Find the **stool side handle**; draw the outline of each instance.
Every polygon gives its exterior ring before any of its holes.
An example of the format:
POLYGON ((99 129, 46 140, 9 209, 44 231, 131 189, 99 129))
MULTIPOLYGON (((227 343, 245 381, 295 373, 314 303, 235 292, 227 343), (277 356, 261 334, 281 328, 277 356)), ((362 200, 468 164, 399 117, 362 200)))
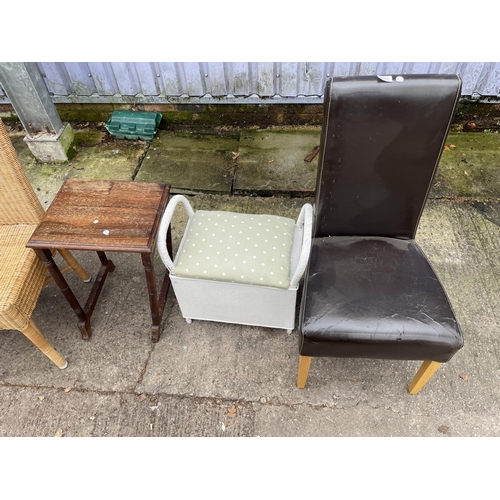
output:
POLYGON ((308 203, 303 206, 296 223, 297 227, 303 226, 302 246, 297 267, 290 283, 290 288, 295 289, 297 288, 307 266, 309 259, 312 240, 313 209, 311 204, 308 203))
POLYGON ((170 200, 165 210, 161 220, 158 232, 158 242, 157 246, 160 257, 169 272, 173 272, 174 267, 172 259, 168 252, 166 243, 168 227, 170 226, 173 214, 178 203, 182 203, 190 219, 195 214, 188 200, 182 195, 175 195, 170 200))

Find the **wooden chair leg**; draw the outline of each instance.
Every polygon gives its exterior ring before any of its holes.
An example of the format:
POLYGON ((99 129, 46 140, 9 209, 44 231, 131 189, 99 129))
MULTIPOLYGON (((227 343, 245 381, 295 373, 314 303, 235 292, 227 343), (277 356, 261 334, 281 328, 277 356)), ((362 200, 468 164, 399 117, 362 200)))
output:
POLYGON ((68 264, 75 272, 84 282, 90 282, 91 278, 87 271, 85 270, 71 253, 70 251, 63 249, 58 249, 58 251, 63 258, 68 264))
POLYGON ((65 369, 68 364, 64 357, 58 352, 54 348, 43 335, 33 320, 31 319, 29 323, 25 329, 21 331, 33 344, 37 347, 55 364, 61 369, 65 369))
POLYGON ((312 358, 307 356, 300 356, 299 363, 298 374, 297 386, 300 390, 305 387, 312 358))
POLYGON ((417 394, 423 387, 437 370, 441 365, 442 363, 431 361, 424 361, 410 384, 408 388, 411 395, 412 394, 417 394))

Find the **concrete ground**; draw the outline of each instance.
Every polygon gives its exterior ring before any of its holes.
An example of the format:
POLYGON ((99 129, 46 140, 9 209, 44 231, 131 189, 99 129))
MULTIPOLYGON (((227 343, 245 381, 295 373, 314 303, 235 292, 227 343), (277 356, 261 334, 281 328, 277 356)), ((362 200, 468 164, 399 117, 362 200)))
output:
MULTIPOLYGON (((297 332, 200 321, 187 325, 171 292, 163 316, 163 330, 159 343, 151 344, 149 306, 143 268, 137 254, 109 254, 117 269, 109 275, 92 319, 93 335, 90 341, 82 341, 74 314, 54 283, 44 287, 33 317, 49 340, 70 361, 67 370, 58 370, 24 336, 12 330, 0 334, 0 436, 428 436, 437 437, 500 435, 500 226, 500 134, 463 134, 450 134, 430 197, 423 214, 417 238, 446 288, 464 333, 465 347, 448 363, 443 365, 418 395, 412 397, 406 389, 420 362, 322 358, 313 360, 306 389, 296 389, 298 355, 297 332)), ((215 133, 160 131, 151 143, 114 140, 101 130, 77 129, 78 154, 68 165, 37 164, 22 140, 24 134, 12 131, 10 135, 31 182, 44 206, 48 207, 65 177, 77 177, 170 182, 174 193, 189 193, 193 208, 276 214, 296 218, 303 203, 312 201, 318 157, 307 163, 303 160, 319 142, 319 127, 229 131, 215 133)), ((91 286, 68 272, 67 279, 82 304, 91 286)), ((96 255, 88 252, 74 253, 94 277, 100 265, 96 255)), ((173 219, 174 249, 179 245, 186 218, 179 209, 173 219)), ((158 256, 155 261, 158 281, 164 269, 158 256)))

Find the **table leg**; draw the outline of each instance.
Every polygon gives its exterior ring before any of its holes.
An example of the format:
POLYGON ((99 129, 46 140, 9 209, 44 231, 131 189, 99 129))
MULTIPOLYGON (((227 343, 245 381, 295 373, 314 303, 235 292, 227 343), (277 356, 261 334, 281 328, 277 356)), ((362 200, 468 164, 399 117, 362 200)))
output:
POLYGON ((100 294, 106 278, 108 272, 112 272, 116 269, 112 261, 107 259, 105 253, 101 251, 97 251, 98 256, 101 263, 100 269, 98 273, 92 289, 85 305, 84 311, 88 318, 92 316, 94 309, 100 294))
MULTIPOLYGON (((152 342, 156 343, 159 341, 161 325, 161 321, 170 285, 170 279, 168 270, 166 270, 163 280, 159 297, 157 293, 156 280, 153 263, 152 255, 148 253, 149 254, 141 254, 142 260, 145 270, 151 312, 152 324, 151 334, 152 342)), ((172 248, 171 231, 169 226, 167 233, 167 247, 171 255, 172 253, 172 248)))
POLYGON ((82 308, 53 259, 51 251, 47 249, 33 249, 37 255, 44 263, 48 271, 51 275, 65 297, 80 321, 78 325, 83 339, 88 340, 92 334, 90 324, 90 318, 82 308))

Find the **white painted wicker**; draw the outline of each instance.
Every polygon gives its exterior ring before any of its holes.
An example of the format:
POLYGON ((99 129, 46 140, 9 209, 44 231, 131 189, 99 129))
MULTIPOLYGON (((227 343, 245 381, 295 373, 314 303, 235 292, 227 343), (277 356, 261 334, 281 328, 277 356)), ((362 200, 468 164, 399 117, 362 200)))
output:
POLYGON ((304 204, 295 226, 291 252, 290 269, 290 285, 286 289, 267 286, 183 277, 175 275, 175 267, 185 241, 194 212, 188 200, 183 195, 175 195, 170 201, 163 215, 159 230, 158 251, 161 259, 170 272, 171 283, 182 314, 188 323, 195 319, 285 329, 290 332, 294 330, 297 292, 299 284, 305 270, 310 255, 313 211, 311 204, 304 204), (173 214, 178 203, 182 203, 189 217, 188 223, 174 261, 169 254, 166 245, 166 236, 173 214))

